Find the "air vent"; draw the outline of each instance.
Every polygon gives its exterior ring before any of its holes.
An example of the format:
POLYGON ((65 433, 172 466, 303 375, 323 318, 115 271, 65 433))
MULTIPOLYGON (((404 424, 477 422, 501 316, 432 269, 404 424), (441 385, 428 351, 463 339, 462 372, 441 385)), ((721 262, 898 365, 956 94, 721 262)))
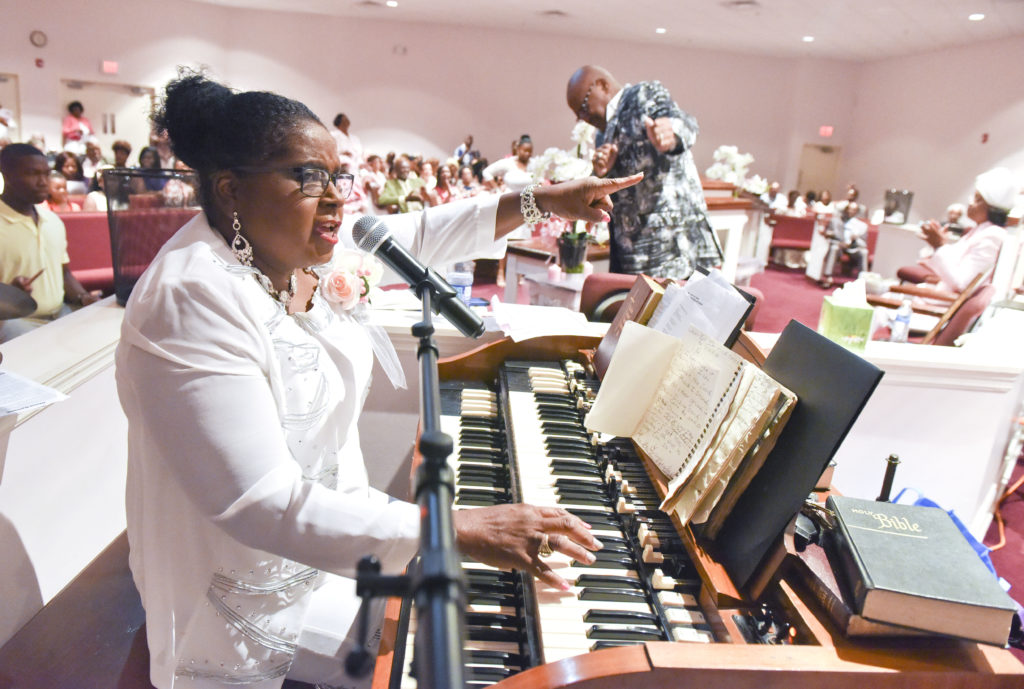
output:
POLYGON ((542 17, 561 18, 568 18, 569 14, 561 10, 557 9, 553 9, 551 10, 546 10, 539 13, 542 17))
POLYGON ((361 0, 355 4, 360 7, 375 8, 382 8, 384 7, 383 3, 376 0, 361 0))

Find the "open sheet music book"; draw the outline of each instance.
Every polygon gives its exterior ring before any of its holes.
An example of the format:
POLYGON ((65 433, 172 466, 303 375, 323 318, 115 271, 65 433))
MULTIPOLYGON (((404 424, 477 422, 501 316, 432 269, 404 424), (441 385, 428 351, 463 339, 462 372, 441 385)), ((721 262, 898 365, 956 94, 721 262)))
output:
POLYGON ((595 402, 584 423, 591 430, 632 438, 664 475, 668 488, 661 510, 676 513, 684 524, 690 521, 703 522, 713 515, 721 520, 762 463, 796 401, 792 393, 751 364, 692 326, 682 338, 672 337, 629 321, 624 327, 595 402))

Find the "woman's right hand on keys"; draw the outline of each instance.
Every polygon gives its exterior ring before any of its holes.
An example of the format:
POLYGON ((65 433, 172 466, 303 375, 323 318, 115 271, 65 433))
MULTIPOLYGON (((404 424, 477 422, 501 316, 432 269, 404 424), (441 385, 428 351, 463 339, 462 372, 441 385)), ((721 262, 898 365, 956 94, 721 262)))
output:
POLYGON ((516 569, 528 571, 549 586, 565 590, 571 586, 543 560, 542 551, 545 541, 552 551, 560 552, 582 563, 591 564, 595 559, 590 551, 599 550, 603 545, 589 533, 589 524, 561 508, 540 507, 524 504, 510 504, 454 511, 453 516, 457 545, 461 552, 483 563, 504 569, 516 569))

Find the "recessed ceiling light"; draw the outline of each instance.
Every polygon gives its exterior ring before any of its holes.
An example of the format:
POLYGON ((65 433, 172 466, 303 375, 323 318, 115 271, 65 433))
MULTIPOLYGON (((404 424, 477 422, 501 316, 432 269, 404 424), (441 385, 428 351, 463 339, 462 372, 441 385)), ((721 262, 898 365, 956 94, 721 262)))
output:
POLYGON ((809 43, 814 42, 815 38, 812 36, 803 36, 802 41, 806 43, 809 43))
POLYGON ((969 21, 980 21, 985 18, 985 14, 981 13, 973 13, 968 16, 969 21))
POLYGON ((387 2, 385 3, 387 7, 394 8, 398 7, 398 3, 397 0, 387 0, 387 2))
POLYGON ((659 27, 654 30, 658 34, 664 34, 666 33, 666 29, 662 27, 659 27))

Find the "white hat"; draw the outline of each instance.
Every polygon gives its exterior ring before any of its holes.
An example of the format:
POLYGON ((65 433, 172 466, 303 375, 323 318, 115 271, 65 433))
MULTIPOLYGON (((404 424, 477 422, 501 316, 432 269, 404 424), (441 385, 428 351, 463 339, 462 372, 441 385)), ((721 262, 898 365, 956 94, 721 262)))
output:
POLYGON ((1020 191, 1012 172, 1004 167, 997 167, 977 176, 975 188, 988 205, 999 210, 1009 211, 1015 204, 1020 191))

